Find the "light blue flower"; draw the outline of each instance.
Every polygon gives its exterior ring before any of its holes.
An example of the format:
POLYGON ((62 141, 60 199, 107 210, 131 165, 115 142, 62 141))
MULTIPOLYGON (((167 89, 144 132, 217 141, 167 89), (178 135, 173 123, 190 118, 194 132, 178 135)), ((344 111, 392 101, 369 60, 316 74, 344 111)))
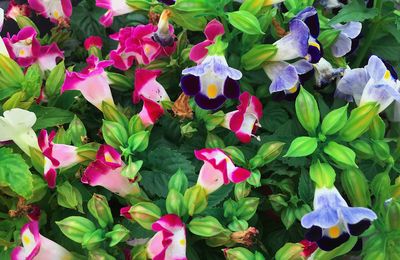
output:
POLYGON ((328 84, 332 81, 341 76, 345 69, 343 68, 333 68, 331 64, 326 59, 322 58, 321 58, 319 62, 315 64, 313 64, 315 73, 314 74, 317 87, 320 87, 324 85, 328 84))
POLYGON ((331 49, 333 56, 338 57, 342 57, 354 50, 357 47, 355 43, 356 42, 355 40, 359 35, 361 33, 362 25, 360 22, 353 22, 353 21, 343 25, 341 24, 331 26, 335 29, 339 30, 340 32, 335 42, 331 47, 331 49))
POLYGON ((310 241, 316 241, 322 250, 330 251, 339 246, 348 240, 350 235, 357 236, 363 233, 370 225, 373 220, 377 219, 377 215, 372 210, 361 207, 349 207, 349 206, 335 187, 329 188, 318 188, 315 190, 314 201, 314 210, 304 216, 301 221, 302 226, 309 230, 305 237, 310 241))

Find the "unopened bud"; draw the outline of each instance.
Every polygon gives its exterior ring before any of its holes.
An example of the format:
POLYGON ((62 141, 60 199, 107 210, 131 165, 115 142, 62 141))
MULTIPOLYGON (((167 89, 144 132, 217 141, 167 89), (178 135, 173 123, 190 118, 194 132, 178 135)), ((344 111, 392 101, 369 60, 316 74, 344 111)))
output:
POLYGON ((94 194, 90 200, 89 199, 88 206, 89 212, 96 218, 99 224, 102 228, 104 228, 109 225, 113 224, 114 220, 107 200, 103 195, 98 194, 94 194))
POLYGON ((55 223, 59 226, 59 227, 64 235, 66 236, 70 239, 78 243, 82 243, 84 235, 88 233, 90 234, 94 232, 96 228, 93 222, 83 217, 76 216, 71 216, 55 223))

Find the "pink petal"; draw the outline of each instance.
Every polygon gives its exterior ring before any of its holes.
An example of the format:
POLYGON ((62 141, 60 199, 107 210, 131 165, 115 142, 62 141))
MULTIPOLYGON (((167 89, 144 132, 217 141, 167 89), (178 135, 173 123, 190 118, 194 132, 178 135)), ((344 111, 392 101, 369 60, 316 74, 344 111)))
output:
POLYGON ((121 167, 123 164, 121 157, 121 155, 117 150, 110 146, 105 144, 101 145, 96 155, 96 159, 101 161, 104 164, 114 169, 121 167))
POLYGON ((139 102, 142 95, 150 99, 155 100, 157 96, 156 97, 158 90, 159 92, 161 88, 163 88, 156 80, 157 77, 161 75, 161 70, 152 70, 140 69, 136 69, 135 72, 135 77, 133 97, 133 103, 136 104, 139 102))
POLYGON ((56 160, 60 162, 59 168, 60 167, 69 167, 73 165, 82 161, 82 158, 78 155, 77 151, 77 147, 69 145, 59 144, 54 144, 53 147, 52 151, 52 155, 56 160))
POLYGON ((71 0, 61 0, 62 7, 64 15, 69 18, 72 14, 72 7, 71 0))
POLYGON ((150 125, 154 125, 158 120, 164 113, 164 110, 162 106, 156 102, 153 101, 144 97, 143 98, 143 107, 140 113, 139 112, 139 116, 144 126, 146 127, 150 125))
POLYGON ((101 37, 95 36, 89 36, 84 42, 84 46, 86 50, 88 50, 92 47, 97 47, 95 48, 101 49, 103 44, 102 39, 101 37))
POLYGON ((52 189, 55 188, 56 184, 56 180, 57 174, 56 170, 53 168, 51 168, 47 171, 45 171, 44 176, 45 179, 48 185, 48 187, 52 189))
POLYGON ((224 184, 224 173, 220 170, 216 168, 211 164, 209 162, 205 162, 200 170, 197 182, 197 184, 204 188, 207 192, 209 194, 215 191, 219 188, 224 184))
POLYGON ((222 23, 215 19, 214 19, 208 23, 204 31, 204 33, 209 41, 214 41, 217 36, 225 34, 224 33, 224 27, 222 23))
POLYGON ((101 18, 100 16, 99 22, 105 27, 110 27, 113 23, 114 16, 111 10, 108 10, 101 18))
POLYGON ((208 50, 209 49, 205 48, 213 44, 213 42, 208 40, 206 40, 192 47, 191 52, 190 50, 189 58, 193 61, 199 64, 200 63, 202 62, 207 55, 208 54, 208 50))
POLYGON ((250 177, 251 173, 251 172, 246 169, 238 167, 235 170, 229 173, 228 174, 230 180, 234 183, 239 183, 246 180, 250 177))

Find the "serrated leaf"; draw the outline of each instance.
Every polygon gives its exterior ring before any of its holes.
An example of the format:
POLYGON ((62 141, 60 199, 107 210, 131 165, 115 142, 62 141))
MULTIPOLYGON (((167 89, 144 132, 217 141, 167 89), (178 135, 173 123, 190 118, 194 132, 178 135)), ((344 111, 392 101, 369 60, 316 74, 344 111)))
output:
POLYGON ((0 148, 0 187, 7 187, 19 195, 25 198, 29 198, 32 196, 33 186, 33 180, 31 172, 29 170, 29 166, 25 162, 22 157, 18 154, 13 154, 11 149, 5 148, 0 148))
POLYGON ((62 125, 71 122, 74 117, 73 113, 69 111, 54 107, 33 106, 30 110, 31 111, 35 113, 37 117, 37 121, 33 127, 34 130, 44 129, 45 128, 62 125))
POLYGON ((374 8, 366 8, 364 0, 352 0, 349 4, 345 5, 339 12, 337 15, 330 20, 329 25, 334 25, 334 24, 347 22, 354 21, 363 21, 367 19, 371 19, 378 15, 378 10, 374 8))
POLYGON ((298 191, 299 197, 304 201, 307 203, 311 204, 314 194, 314 186, 308 172, 304 170, 302 170, 301 173, 299 180, 298 191))
POLYGON ((303 157, 312 154, 316 149, 318 145, 318 143, 317 139, 313 137, 303 136, 304 137, 299 137, 293 140, 287 152, 284 156, 285 157, 303 157))

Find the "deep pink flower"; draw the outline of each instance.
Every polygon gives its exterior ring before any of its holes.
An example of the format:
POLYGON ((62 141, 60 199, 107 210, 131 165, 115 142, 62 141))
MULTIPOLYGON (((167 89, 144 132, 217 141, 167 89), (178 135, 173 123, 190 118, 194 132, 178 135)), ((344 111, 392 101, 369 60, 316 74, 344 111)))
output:
POLYGON ((14 1, 16 0, 11 0, 9 3, 6 13, 6 17, 10 19, 12 19, 16 21, 16 18, 19 16, 29 16, 30 14, 30 10, 28 5, 26 4, 18 4, 14 1))
POLYGON ((303 240, 299 242, 304 248, 302 253, 300 254, 306 258, 312 255, 318 248, 318 244, 316 242, 312 242, 307 240, 303 240))
POLYGON ((102 48, 103 44, 102 38, 98 36, 89 36, 84 42, 84 46, 86 50, 88 50, 93 47, 100 49, 102 48))
POLYGON ((105 27, 109 27, 111 26, 113 22, 114 16, 117 16, 127 14, 132 12, 136 10, 136 9, 128 5, 125 0, 96 0, 96 6, 107 10, 107 11, 100 19, 100 23, 105 27))
POLYGON ((50 19, 54 23, 61 24, 65 25, 69 23, 70 16, 72 15, 72 7, 71 0, 28 0, 29 6, 39 14, 45 17, 50 19))

